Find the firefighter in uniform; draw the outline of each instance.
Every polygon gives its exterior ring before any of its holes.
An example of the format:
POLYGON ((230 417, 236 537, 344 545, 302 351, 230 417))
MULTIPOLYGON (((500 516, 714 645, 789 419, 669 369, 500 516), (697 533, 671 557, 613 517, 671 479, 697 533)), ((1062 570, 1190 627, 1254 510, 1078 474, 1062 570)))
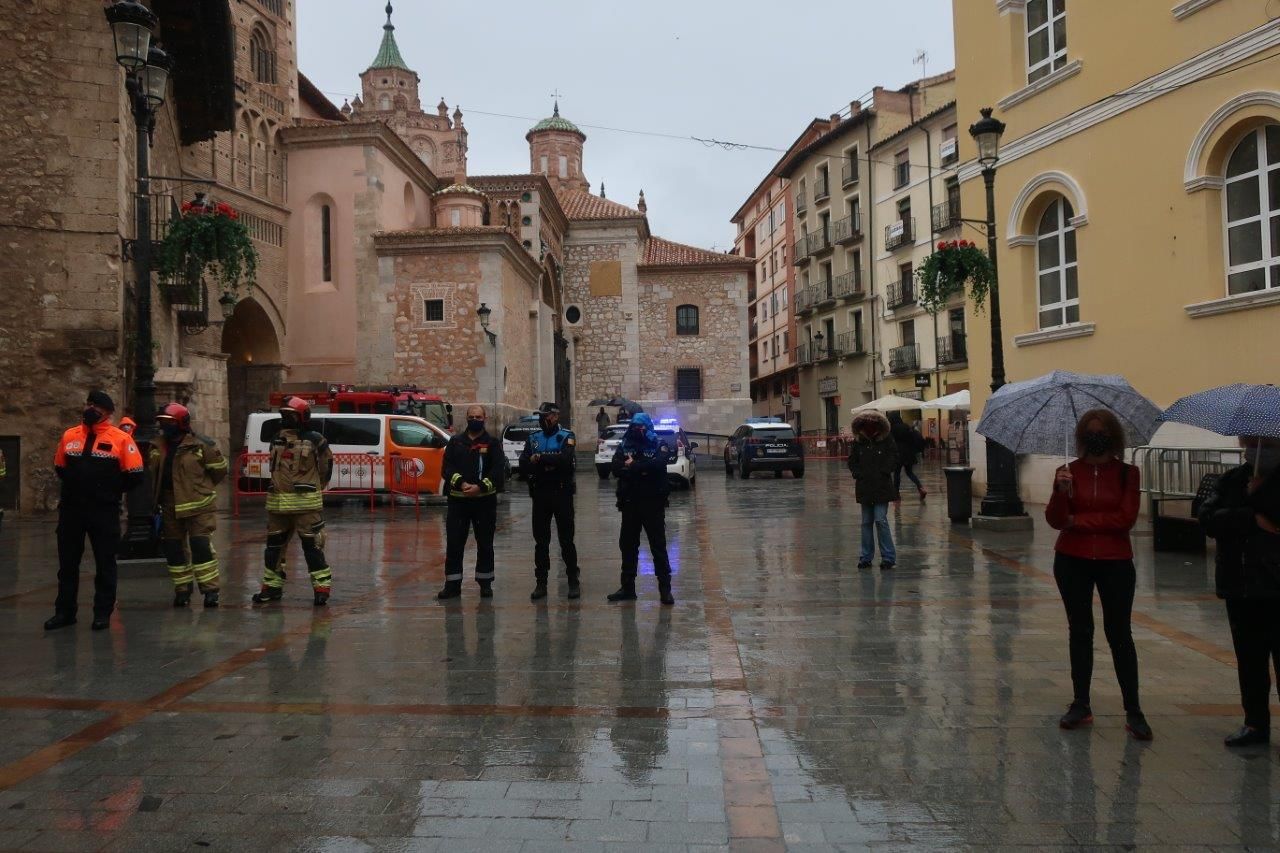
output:
POLYGON ((667 466, 670 460, 670 450, 658 440, 650 416, 644 413, 637 413, 632 418, 627 431, 612 460, 612 473, 617 479, 617 505, 622 515, 619 542, 622 564, 620 589, 606 596, 610 602, 636 600, 635 588, 641 532, 646 532, 662 603, 666 605, 674 604, 671 586, 671 566, 666 550, 665 509, 670 488, 667 478, 667 466))
POLYGON ((552 520, 555 520, 561 555, 565 563, 568 582, 568 599, 580 598, 580 576, 574 537, 575 451, 576 440, 573 432, 559 426, 559 408, 553 403, 544 403, 539 411, 541 429, 529 435, 519 460, 520 473, 526 478, 533 505, 532 527, 535 544, 534 556, 536 584, 530 598, 535 601, 545 598, 550 567, 549 548, 552 520))
POLYGON ((491 598, 494 576, 494 555, 493 542, 496 523, 497 493, 502 484, 505 463, 501 447, 485 429, 486 412, 478 405, 467 409, 466 431, 452 436, 445 450, 442 475, 448 489, 447 496, 445 584, 436 597, 441 600, 460 597, 463 574, 462 560, 469 531, 474 529, 477 546, 475 577, 482 598, 491 598))
POLYGON ((198 585, 206 608, 218 607, 219 603, 219 566, 211 539, 216 527, 216 486, 227 476, 228 464, 213 440, 193 433, 191 429, 189 409, 179 404, 170 402, 155 418, 165 440, 153 446, 150 452, 150 470, 162 520, 161 535, 163 551, 175 589, 174 607, 186 607, 190 603, 193 582, 198 585))
POLYGON ((332 473, 333 456, 325 437, 310 428, 310 406, 301 398, 291 395, 281 407, 282 428, 270 444, 270 467, 272 482, 267 495, 268 532, 264 558, 265 567, 262 589, 251 598, 255 604, 278 601, 282 598, 284 579, 284 557, 290 537, 297 531, 312 583, 315 607, 327 604, 331 590, 331 571, 324 553, 323 491, 332 473))
POLYGON ((59 558, 58 589, 54 615, 43 624, 48 631, 76 624, 81 560, 87 535, 92 547, 96 567, 92 630, 106 630, 115 605, 117 580, 116 557, 120 536, 121 495, 144 481, 143 459, 132 438, 110 423, 115 404, 103 391, 91 391, 87 399, 80 424, 65 431, 56 451, 54 465, 61 484, 57 537, 59 558))

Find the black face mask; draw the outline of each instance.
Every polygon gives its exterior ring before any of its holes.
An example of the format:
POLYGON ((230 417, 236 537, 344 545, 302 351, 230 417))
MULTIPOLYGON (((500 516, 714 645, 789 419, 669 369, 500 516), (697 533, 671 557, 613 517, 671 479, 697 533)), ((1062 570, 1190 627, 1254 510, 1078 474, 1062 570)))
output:
POLYGON ((467 422, 468 431, 471 433, 476 434, 483 432, 485 425, 485 421, 482 419, 468 419, 467 422))
POLYGON ((103 419, 102 413, 95 408, 91 407, 86 407, 82 414, 82 422, 87 426, 93 426, 101 422, 103 419))
POLYGON ((300 418, 295 414, 286 414, 282 416, 283 428, 293 430, 298 429, 300 425, 300 418))
POLYGON ((175 424, 166 424, 161 427, 161 431, 167 441, 171 443, 177 443, 181 438, 183 434, 183 430, 175 424))
POLYGON ((1111 449, 1111 440, 1109 436, 1103 433, 1095 432, 1087 432, 1081 442, 1086 454, 1092 456, 1106 456, 1111 449))

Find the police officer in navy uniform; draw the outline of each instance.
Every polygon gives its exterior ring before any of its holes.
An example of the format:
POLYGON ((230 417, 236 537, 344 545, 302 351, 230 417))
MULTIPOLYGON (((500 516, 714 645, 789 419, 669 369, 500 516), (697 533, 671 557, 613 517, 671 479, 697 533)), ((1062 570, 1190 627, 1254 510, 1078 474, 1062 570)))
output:
POLYGON ((549 548, 552 520, 555 520, 561 556, 566 565, 569 599, 580 598, 580 576, 574 537, 575 452, 576 440, 573 432, 559 426, 560 409, 553 403, 543 403, 539 410, 540 430, 529 435, 519 460, 519 470, 527 480, 533 504, 532 526, 535 543, 535 570, 536 584, 530 598, 535 601, 545 598, 550 567, 549 548))
POLYGON ((622 563, 620 588, 606 597, 611 602, 636 600, 636 578, 638 571, 640 537, 642 532, 647 535, 661 602, 665 605, 675 604, 671 584, 671 565, 666 549, 665 510, 670 489, 667 477, 667 467, 672 457, 671 449, 657 438, 650 415, 638 412, 633 417, 612 461, 612 472, 617 481, 617 506, 622 515, 619 542, 622 563))
POLYGON ((491 598, 495 569, 493 541, 496 526, 497 492, 501 490, 505 463, 500 443, 486 431, 486 413, 484 407, 475 404, 466 411, 466 430, 451 437, 445 450, 442 471, 447 496, 445 585, 436 596, 441 601, 461 596, 464 550, 469 533, 474 530, 477 546, 475 577, 482 598, 491 598))

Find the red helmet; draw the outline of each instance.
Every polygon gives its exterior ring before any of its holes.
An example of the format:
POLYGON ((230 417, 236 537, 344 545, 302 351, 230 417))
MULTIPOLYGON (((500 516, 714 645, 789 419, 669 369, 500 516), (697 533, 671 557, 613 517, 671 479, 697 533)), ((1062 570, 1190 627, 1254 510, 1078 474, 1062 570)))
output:
POLYGON ((282 416, 287 412, 291 412, 297 415, 300 423, 305 424, 309 422, 311 413, 310 405, 303 399, 297 396, 291 396, 286 399, 279 410, 282 416))
POLYGON ((190 414, 188 409, 183 405, 176 403, 168 403, 156 416, 156 421, 173 421, 182 431, 190 431, 190 414))

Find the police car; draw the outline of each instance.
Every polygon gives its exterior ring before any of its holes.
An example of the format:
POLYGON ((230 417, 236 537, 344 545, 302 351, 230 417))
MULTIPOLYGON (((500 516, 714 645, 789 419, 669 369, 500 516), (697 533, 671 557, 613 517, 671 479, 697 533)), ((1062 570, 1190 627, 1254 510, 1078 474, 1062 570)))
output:
MULTIPOLYGON (((694 452, 698 446, 696 442, 691 442, 675 418, 663 418, 655 422, 654 429, 659 441, 665 443, 674 453, 674 457, 667 467, 668 479, 677 487, 686 488, 696 483, 696 466, 694 452)), ((629 422, 608 425, 598 444, 595 463, 600 479, 609 479, 613 457, 627 430, 629 422)))
POLYGON ((780 477, 783 471, 790 470, 796 478, 804 477, 804 455, 803 448, 791 425, 777 417, 750 417, 731 435, 724 452, 724 462, 726 474, 733 477, 735 469, 743 479, 749 478, 752 472, 766 470, 774 472, 776 477, 780 477))
POLYGON ((535 414, 523 416, 516 422, 505 427, 501 436, 503 450, 507 465, 507 473, 509 478, 514 472, 518 472, 519 458, 525 447, 528 436, 540 429, 539 416, 535 414))

